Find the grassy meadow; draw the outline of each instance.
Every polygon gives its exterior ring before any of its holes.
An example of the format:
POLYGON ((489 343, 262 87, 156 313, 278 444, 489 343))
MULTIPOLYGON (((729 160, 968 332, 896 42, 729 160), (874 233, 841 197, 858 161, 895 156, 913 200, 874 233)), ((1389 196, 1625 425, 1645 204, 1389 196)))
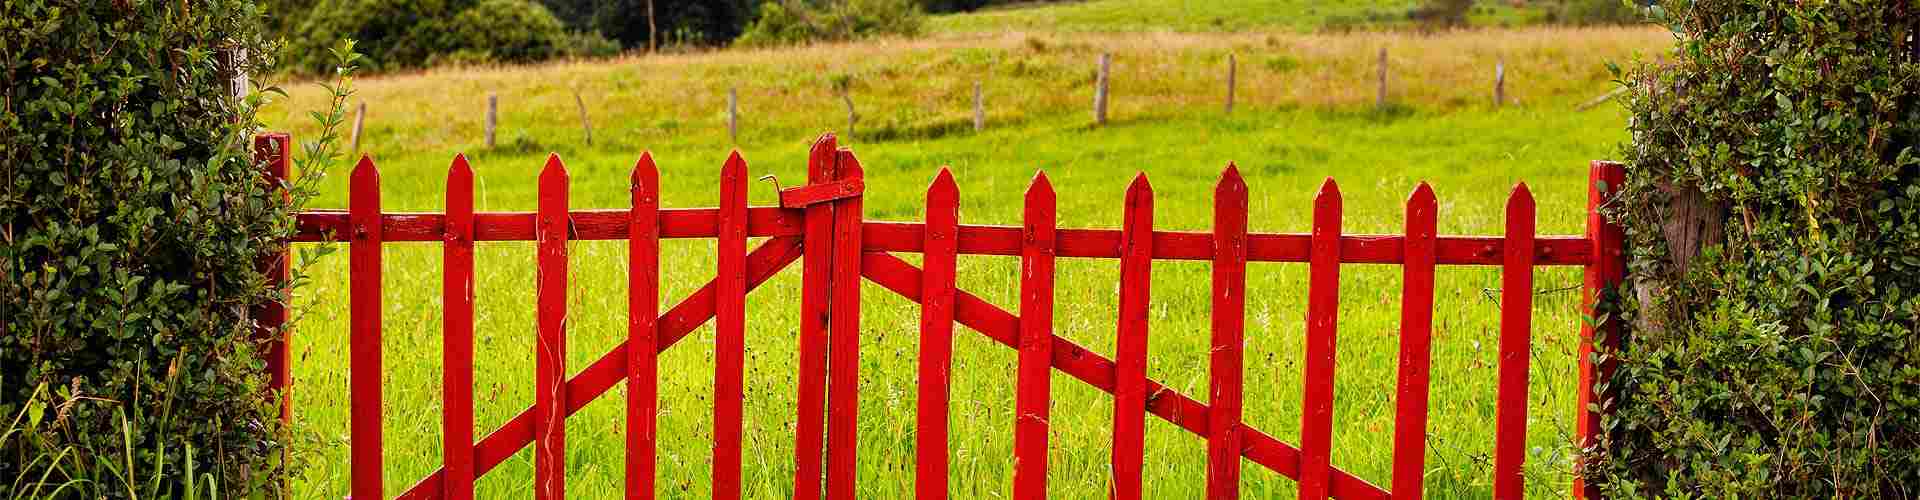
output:
MULTIPOLYGON (((1140 33, 943 32, 923 39, 686 54, 514 67, 460 68, 360 79, 357 99, 370 107, 360 148, 378 161, 389 211, 440 211, 449 159, 462 151, 474 162, 480 211, 532 211, 541 159, 556 151, 570 168, 575 208, 625 208, 628 170, 644 149, 662 166, 663 207, 713 206, 719 166, 731 148, 743 152, 753 175, 774 174, 788 186, 803 180, 806 148, 815 135, 847 125, 833 82, 847 81, 861 118, 848 144, 866 165, 868 219, 918 220, 925 188, 940 167, 952 167, 961 186, 963 224, 1019 224, 1021 194, 1035 171, 1045 169, 1059 193, 1061 227, 1118 227, 1124 190, 1135 172, 1146 172, 1157 194, 1157 229, 1209 229, 1212 187, 1225 164, 1236 161, 1250 185, 1253 232, 1306 232, 1314 190, 1330 175, 1341 182, 1348 233, 1398 233, 1406 194, 1423 179, 1439 192, 1443 234, 1499 234, 1509 189, 1525 180, 1539 200, 1541 234, 1579 234, 1583 228, 1587 160, 1609 157, 1625 136, 1623 115, 1610 106, 1575 112, 1575 104, 1612 89, 1603 63, 1654 54, 1671 42, 1666 32, 1646 28, 1527 28, 1434 34, 1140 33), (1089 127, 1093 60, 1103 51, 1114 53, 1111 123, 1089 127), (1383 46, 1390 52, 1392 106, 1374 109, 1374 57, 1383 46), (481 117, 489 91, 501 97, 500 145, 484 148, 481 117), (1238 106, 1230 115, 1221 110, 1226 55, 1239 58, 1238 106), (971 130, 972 84, 986 88, 988 130, 971 130), (1509 107, 1489 104, 1493 67, 1506 64, 1509 107), (740 141, 726 137, 727 88, 740 94, 740 141), (594 122, 592 146, 582 140, 575 91, 594 122)), ((1438 275, 1427 485, 1433 497, 1487 497, 1490 490, 1498 272, 1492 267, 1453 267, 1438 275)), ((394 244, 385 253, 386 489, 394 494, 440 466, 440 248, 431 244, 394 244)), ((1377 484, 1390 483, 1399 268, 1356 265, 1343 268, 1334 464, 1377 484)), ((310 467, 295 486, 302 498, 340 498, 347 487, 347 260, 342 252, 313 268, 314 284, 298 293, 296 424, 312 440, 310 467)), ((859 492, 867 499, 911 496, 918 307, 870 284, 864 298, 859 492)), ((799 272, 796 264, 749 295, 745 490, 750 498, 785 498, 792 488, 799 272)), ((477 431, 484 435, 533 402, 533 246, 521 243, 482 243, 477 252, 477 431)), ((952 418, 953 492, 957 498, 1004 498, 1010 490, 1015 352, 963 328, 957 334, 952 418)), ((1253 264, 1249 271, 1246 421, 1288 442, 1297 442, 1307 270, 1303 264, 1253 264)), ((1566 493, 1572 425, 1579 271, 1553 267, 1539 275, 1527 470, 1531 497, 1566 493)), ((713 335, 708 325, 662 355, 660 493, 667 498, 708 497, 713 335)), ((1206 393, 1210 270, 1205 262, 1155 262, 1150 376, 1204 402, 1206 393)), ((1058 498, 1104 498, 1112 398, 1065 375, 1055 374, 1050 491, 1058 498)), ((626 337, 624 243, 573 242, 568 365, 576 372, 626 337)), ((618 387, 569 420, 569 491, 580 498, 615 498, 623 485, 623 389, 618 387)), ((1056 333, 1111 356, 1116 309, 1117 260, 1061 259, 1056 333)), ((1148 419, 1146 484, 1153 498, 1196 498, 1204 493, 1205 441, 1157 419, 1148 419)), ((663 297, 670 306, 712 278, 712 241, 671 240, 663 245, 663 297)), ((1017 257, 961 258, 960 287, 1017 311, 1017 257)), ((269 124, 303 139, 316 133, 305 112, 323 107, 324 92, 306 81, 264 113, 269 124)), ((524 451, 478 481, 482 497, 525 496, 531 491, 531 451, 524 451)), ((1252 498, 1292 498, 1294 482, 1250 464, 1242 487, 1252 498)), ((346 207, 345 170, 332 172, 318 207, 346 207)), ((757 206, 775 202, 772 185, 758 182, 750 194, 757 206)))

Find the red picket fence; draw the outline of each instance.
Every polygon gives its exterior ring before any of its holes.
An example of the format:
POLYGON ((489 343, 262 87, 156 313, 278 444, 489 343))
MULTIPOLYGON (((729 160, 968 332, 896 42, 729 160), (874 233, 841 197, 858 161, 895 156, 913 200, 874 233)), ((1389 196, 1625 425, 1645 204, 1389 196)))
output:
MULTIPOLYGON (((953 336, 956 322, 1017 351, 1014 498, 1046 497, 1050 378, 1057 371, 1113 394, 1112 497, 1140 499, 1145 417, 1150 413, 1204 438, 1208 444, 1207 489, 1209 498, 1237 499, 1242 458, 1297 480, 1301 499, 1422 497, 1435 267, 1500 265, 1502 282, 1494 469, 1495 497, 1522 497, 1534 267, 1584 266, 1586 311, 1624 276, 1622 233, 1594 211, 1625 175, 1617 163, 1592 164, 1587 234, 1580 236, 1536 236, 1534 199, 1522 183, 1508 200, 1506 232, 1500 236, 1439 236, 1435 195, 1423 182, 1408 200, 1404 235, 1343 234, 1341 193, 1330 178, 1315 198, 1311 234, 1248 233, 1248 188, 1230 164, 1216 187, 1213 232, 1154 231, 1153 192, 1143 173, 1127 191, 1122 229, 1057 229, 1054 192, 1043 173, 1028 187, 1023 227, 962 225, 954 176, 943 169, 928 191, 924 223, 864 221, 859 161, 827 134, 812 147, 808 185, 781 191, 777 208, 747 206, 747 163, 736 153, 722 166, 718 208, 661 209, 657 173, 651 157, 642 155, 632 174, 632 205, 624 210, 573 210, 568 203, 568 173, 556 155, 540 174, 537 212, 475 213, 472 171, 462 156, 452 162, 444 214, 383 213, 378 172, 370 159, 362 159, 351 174, 350 210, 302 213, 298 241, 348 241, 351 261, 351 490, 355 498, 382 497, 381 392, 381 248, 389 242, 440 242, 445 252, 445 466, 408 489, 400 498, 472 498, 474 480, 532 443, 537 498, 564 498, 565 418, 621 382, 627 383, 627 497, 654 498, 658 356, 710 318, 716 325, 713 488, 715 498, 740 498, 745 294, 797 259, 803 268, 797 384, 795 499, 853 498, 857 463, 860 284, 863 278, 921 304, 915 488, 921 500, 947 497, 948 421, 953 336), (1391 492, 1333 466, 1330 460, 1341 265, 1398 264, 1404 272, 1391 492), (476 241, 537 241, 537 402, 479 441, 473 440, 473 248, 476 241), (1297 448, 1242 422, 1247 263, 1302 262, 1310 267, 1304 406, 1297 448), (1147 378, 1150 277, 1154 260, 1213 261, 1210 390, 1205 403, 1147 378), (629 241, 629 339, 571 378, 565 362, 568 240, 629 241), (1110 359, 1053 334, 1054 263, 1058 257, 1118 259, 1122 270, 1116 359, 1110 359), (718 267, 715 279, 664 313, 658 312, 659 241, 665 238, 716 238, 718 267), (1019 256, 1022 262, 1018 315, 955 287, 956 257, 961 254, 1019 256), (892 253, 924 253, 920 268, 892 253), (748 237, 770 238, 749 253, 748 237)), ((1612 369, 1592 354, 1589 340, 1580 350, 1577 437, 1583 449, 1598 433, 1597 381, 1612 369)), ((256 147, 284 175, 287 135, 261 136, 256 147)), ((1618 346, 1617 327, 1584 323, 1581 338, 1618 346)), ((270 361, 277 387, 286 388, 285 331, 270 361)), ((1576 477, 1574 496, 1592 494, 1576 477)))

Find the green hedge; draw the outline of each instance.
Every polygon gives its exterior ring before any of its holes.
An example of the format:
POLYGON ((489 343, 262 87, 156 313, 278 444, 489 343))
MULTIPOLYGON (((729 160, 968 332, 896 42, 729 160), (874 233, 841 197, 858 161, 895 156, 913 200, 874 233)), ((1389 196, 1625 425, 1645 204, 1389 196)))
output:
POLYGON ((342 38, 359 40, 358 50, 366 56, 359 62, 363 71, 379 72, 420 68, 443 63, 514 63, 535 62, 563 56, 603 56, 617 53, 618 47, 596 34, 585 32, 569 33, 559 19, 543 5, 529 0, 454 0, 432 1, 396 0, 321 0, 303 14, 297 27, 292 29, 285 52, 289 71, 306 74, 325 74, 333 69, 335 61, 329 49, 342 38))
POLYGON ((1631 167, 1620 205, 1609 209, 1627 228, 1634 252, 1624 320, 1634 326, 1611 386, 1621 391, 1606 425, 1605 464, 1591 471, 1614 496, 1888 498, 1920 497, 1920 266, 1920 72, 1920 5, 1910 1, 1668 0, 1658 11, 1678 36, 1677 50, 1624 75, 1633 141, 1624 153, 1631 167))
POLYGON ((258 12, 250 0, 203 0, 192 2, 85 2, 61 0, 0 1, 0 96, 0 365, 0 498, 188 498, 215 492, 227 497, 278 477, 278 456, 285 447, 249 309, 273 298, 256 266, 292 228, 290 211, 249 158, 249 132, 257 99, 235 98, 232 76, 237 69, 259 75, 273 54, 261 33, 258 12))

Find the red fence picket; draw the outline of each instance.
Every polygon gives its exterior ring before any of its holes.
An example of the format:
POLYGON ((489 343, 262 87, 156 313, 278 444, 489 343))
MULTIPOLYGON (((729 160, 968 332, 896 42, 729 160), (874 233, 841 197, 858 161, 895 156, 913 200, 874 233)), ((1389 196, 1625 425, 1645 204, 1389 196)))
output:
MULTIPOLYGON (((1023 227, 960 225, 958 183, 944 168, 927 190, 925 224, 863 220, 864 181, 858 161, 829 135, 816 142, 808 163, 809 184, 781 192, 779 207, 748 207, 747 163, 735 152, 722 167, 718 209, 662 209, 654 159, 643 154, 632 172, 631 206, 624 210, 570 210, 566 167, 553 155, 540 175, 539 206, 534 213, 476 213, 473 170, 461 156, 450 167, 444 214, 390 214, 380 209, 379 173, 365 157, 352 172, 349 211, 301 213, 298 241, 351 241, 351 491, 358 498, 381 497, 381 247, 389 242, 441 241, 444 250, 445 370, 443 434, 445 466, 407 489, 399 498, 472 498, 474 480, 532 444, 537 498, 564 498, 565 419, 620 382, 627 382, 626 498, 651 499, 657 492, 658 355, 712 317, 715 322, 713 493, 716 498, 741 498, 746 294, 804 254, 797 372, 794 499, 853 499, 857 479, 861 280, 921 303, 915 449, 915 497, 942 500, 950 493, 949 438, 955 324, 963 325, 1017 351, 1013 498, 1046 497, 1051 377, 1054 369, 1114 395, 1110 495, 1118 500, 1152 497, 1143 481, 1145 416, 1149 413, 1207 440, 1207 496, 1238 499, 1242 459, 1297 480, 1300 498, 1388 498, 1390 493, 1332 464, 1340 268, 1348 263, 1403 266, 1399 367, 1395 395, 1392 496, 1423 495, 1435 267, 1442 265, 1501 265, 1502 288, 1493 485, 1496 499, 1523 496, 1534 267, 1574 265, 1586 267, 1583 336, 1580 358, 1578 447, 1595 441, 1613 362, 1605 349, 1619 348, 1618 325, 1594 305, 1624 276, 1622 233, 1597 213, 1624 176, 1618 164, 1592 165, 1588 227, 1585 236, 1536 236, 1534 199, 1523 183, 1510 197, 1504 236, 1438 236, 1436 196, 1424 182, 1409 196, 1404 235, 1343 235, 1341 193, 1330 178, 1315 197, 1311 234, 1248 234, 1248 187, 1230 164, 1217 184, 1212 232, 1155 231, 1153 190, 1143 173, 1128 187, 1120 229, 1056 229, 1055 191, 1044 174, 1036 175, 1027 192, 1023 227), (474 248, 477 241, 534 241, 538 246, 536 403, 478 441, 473 440, 474 248), (1290 446, 1242 421, 1247 262, 1307 263, 1310 275, 1299 447, 1290 446), (1211 260, 1214 276, 1207 404, 1148 377, 1152 260, 1211 260), (568 246, 574 240, 628 240, 628 339, 570 379, 565 365, 568 246), (1118 258, 1121 271, 1115 358, 1110 360, 1056 334, 1051 326, 1057 257, 1118 258), (715 279, 663 314, 659 312, 661 238, 715 238, 718 262, 715 279), (1022 262, 1018 316, 956 287, 957 255, 1018 255, 1022 262), (923 252, 924 271, 890 252, 923 252), (772 237, 749 254, 750 237, 772 237)), ((285 135, 256 141, 270 164, 285 164, 285 135)), ((264 313, 261 328, 284 347, 284 321, 264 313)), ((1575 477, 1575 496, 1591 496, 1591 485, 1575 477)))

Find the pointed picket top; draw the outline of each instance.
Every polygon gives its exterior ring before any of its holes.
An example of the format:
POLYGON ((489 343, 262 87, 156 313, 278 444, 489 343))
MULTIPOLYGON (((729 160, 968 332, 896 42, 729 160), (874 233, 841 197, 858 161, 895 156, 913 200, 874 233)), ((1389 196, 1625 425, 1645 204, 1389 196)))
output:
POLYGON ((354 167, 350 175, 350 183, 354 185, 359 185, 364 182, 378 182, 379 176, 376 165, 370 155, 363 154, 354 167))
POLYGON ((1410 207, 1418 205, 1429 206, 1434 204, 1437 198, 1429 183, 1422 181, 1416 187, 1409 195, 1407 205, 1410 207))
POLYGON ((565 165, 557 153, 550 153, 542 172, 539 176, 544 183, 550 179, 557 179, 557 182, 564 182, 568 176, 565 165))
POLYGON ((1127 193, 1126 198, 1129 205, 1135 204, 1141 201, 1151 202, 1154 194, 1153 189, 1146 173, 1141 171, 1136 176, 1127 189, 1127 193))
POLYGON ((1342 201, 1342 195, 1338 187, 1337 183, 1332 177, 1328 177, 1323 183, 1316 194, 1315 202, 1316 207, 1333 208, 1337 208, 1341 207, 1342 201))
POLYGON ((838 150, 834 166, 836 179, 851 179, 863 177, 863 168, 851 149, 842 148, 838 150))
POLYGON ((469 179, 473 176, 473 172, 471 168, 468 160, 463 153, 458 153, 453 159, 450 167, 449 174, 449 178, 465 178, 469 179))
POLYGON ((1025 201, 1029 204, 1043 203, 1050 206, 1055 202, 1055 193, 1050 181, 1044 171, 1039 171, 1033 178, 1028 189, 1025 191, 1025 201))
POLYGON ((831 132, 821 135, 816 141, 809 152, 808 163, 808 183, 821 183, 831 181, 833 176, 835 157, 837 153, 837 139, 831 132))
POLYGON ((835 134, 831 132, 825 132, 817 138, 812 147, 811 152, 818 154, 822 152, 832 152, 837 150, 837 138, 835 134))
POLYGON ((642 155, 637 161, 630 175, 630 190, 634 198, 632 202, 637 206, 644 204, 651 204, 657 202, 658 182, 658 169, 649 151, 643 151, 642 155))
POLYGON ((1526 209, 1531 210, 1535 204, 1534 198, 1525 182, 1519 182, 1512 191, 1508 203, 1507 208, 1510 213, 1517 210, 1526 209))
POLYGON ((1433 236, 1433 221, 1437 211, 1437 198, 1429 184, 1423 181, 1410 193, 1406 203, 1406 214, 1409 226, 1409 236, 1425 237, 1429 238, 1433 236), (1415 222, 1421 222, 1416 226, 1420 234, 1412 234, 1416 229, 1415 222))
POLYGON ((1243 193, 1247 192, 1247 186, 1235 163, 1230 161, 1223 171, 1221 177, 1216 186, 1215 194, 1217 198, 1226 193, 1243 193))
POLYGON ((928 200, 952 201, 958 199, 958 190, 956 182, 949 168, 944 166, 939 172, 927 191, 928 200))
POLYGON ((723 179, 744 179, 747 174, 747 167, 746 162, 738 149, 731 151, 722 168, 721 174, 723 179))

